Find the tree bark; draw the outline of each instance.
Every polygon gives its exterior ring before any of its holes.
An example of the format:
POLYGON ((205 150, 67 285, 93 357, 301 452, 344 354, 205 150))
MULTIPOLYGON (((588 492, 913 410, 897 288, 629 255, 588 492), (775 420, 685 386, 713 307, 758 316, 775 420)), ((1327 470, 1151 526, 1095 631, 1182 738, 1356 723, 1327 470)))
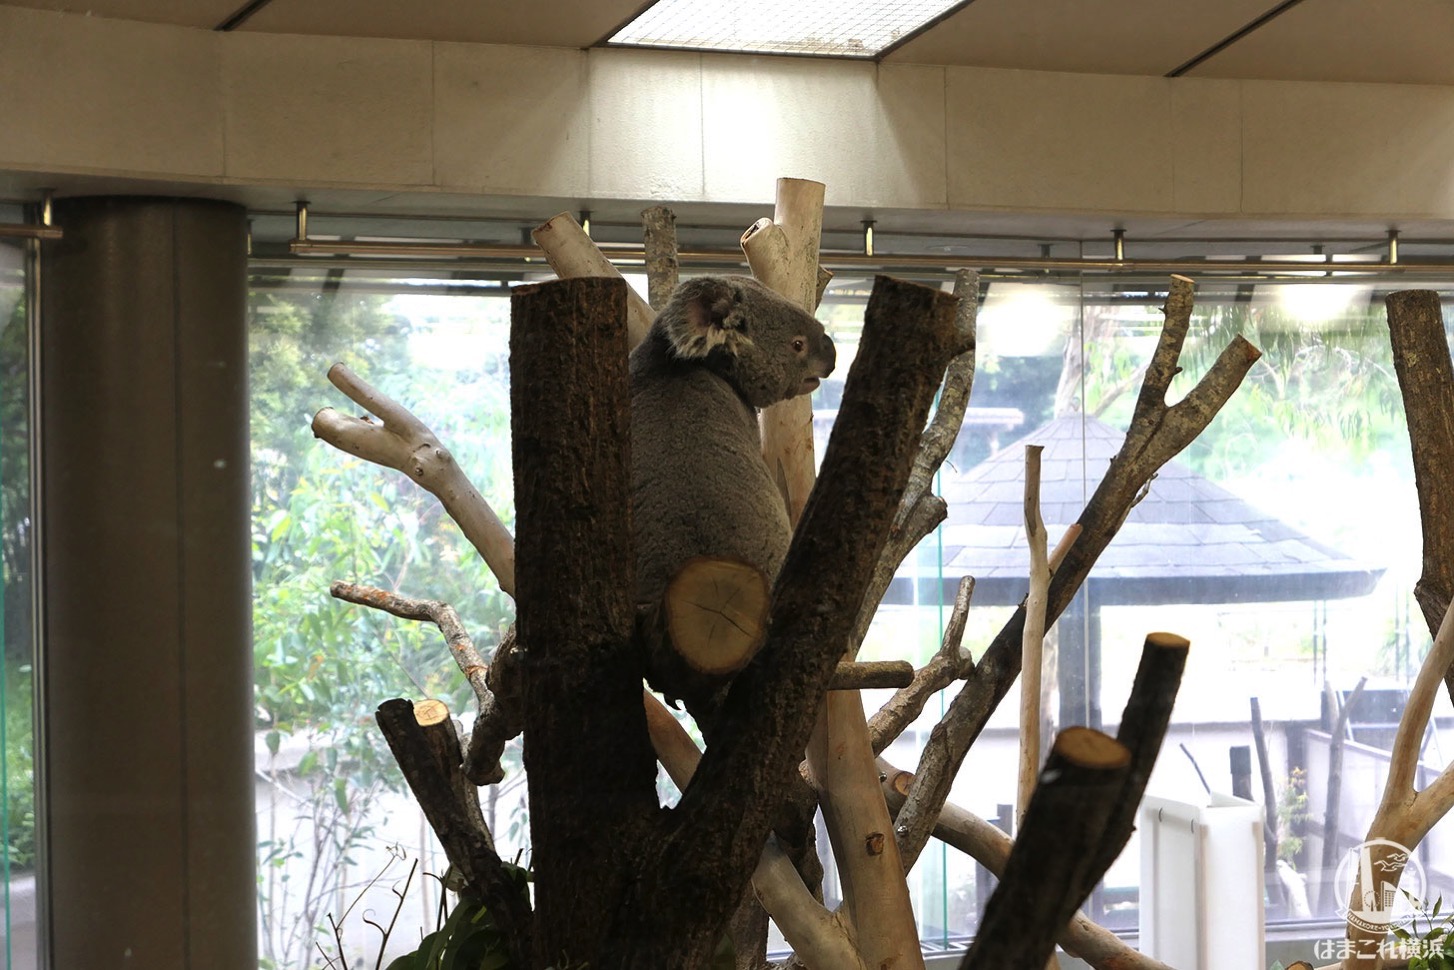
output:
POLYGON ((669 207, 657 205, 642 211, 646 274, 648 282, 648 296, 651 307, 658 312, 664 307, 678 284, 679 272, 678 248, 674 213, 669 207))
POLYGON ((629 444, 625 282, 618 279, 575 278, 516 288, 512 293, 511 372, 512 443, 517 520, 517 629, 524 681, 525 761, 530 802, 536 911, 533 966, 565 966, 610 950, 615 900, 624 899, 636 879, 633 857, 643 851, 657 808, 655 758, 649 743, 641 697, 642 664, 631 640, 634 621, 629 489, 629 444))
MULTIPOLYGON (((1443 321, 1440 297, 1436 292, 1424 290, 1391 292, 1385 299, 1395 369, 1401 392, 1408 426, 1420 512, 1423 541, 1422 573, 1413 590, 1431 636, 1435 634, 1454 593, 1454 494, 1449 485, 1454 479, 1454 369, 1443 321)), ((1454 669, 1444 673, 1446 689, 1454 700, 1454 669)))
MULTIPOLYGON (((954 804, 946 802, 933 831, 934 837, 971 857, 998 878, 1002 875, 1014 844, 1013 839, 994 825, 954 804)), ((1084 961, 1096 970, 1173 970, 1166 965, 1133 949, 1109 931, 1077 911, 1056 939, 1066 952, 1084 961)), ((912 784, 913 776, 880 759, 881 772, 885 778, 884 789, 891 809, 898 810, 912 784)))
MULTIPOLYGON (((1146 636, 1139 665, 1118 727, 1117 740, 1131 752, 1131 761, 1122 792, 1107 822, 1104 838, 1097 850, 1094 868, 1099 871, 1097 879, 1112 865, 1123 850, 1134 830, 1137 813, 1169 724, 1189 651, 1189 641, 1173 633, 1153 632, 1146 636)), ((1082 887, 1087 895, 1094 889, 1092 884, 1082 887)))
POLYGON ((1074 727, 1063 730, 1052 747, 999 885, 990 900, 974 942, 960 965, 963 970, 1041 970, 1054 951, 1055 940, 1085 897, 1084 886, 1096 884, 1103 872, 1094 862, 1108 820, 1123 787, 1131 761, 1130 752, 1117 741, 1091 729, 1074 727))

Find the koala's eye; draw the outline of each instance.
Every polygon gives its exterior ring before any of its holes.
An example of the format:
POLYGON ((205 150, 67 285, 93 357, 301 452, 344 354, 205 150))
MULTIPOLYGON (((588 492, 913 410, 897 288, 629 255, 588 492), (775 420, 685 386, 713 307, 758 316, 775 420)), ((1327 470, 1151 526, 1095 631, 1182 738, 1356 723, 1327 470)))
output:
POLYGON ((795 337, 792 342, 792 348, 794 352, 800 354, 804 352, 806 348, 806 340, 802 337, 795 337))

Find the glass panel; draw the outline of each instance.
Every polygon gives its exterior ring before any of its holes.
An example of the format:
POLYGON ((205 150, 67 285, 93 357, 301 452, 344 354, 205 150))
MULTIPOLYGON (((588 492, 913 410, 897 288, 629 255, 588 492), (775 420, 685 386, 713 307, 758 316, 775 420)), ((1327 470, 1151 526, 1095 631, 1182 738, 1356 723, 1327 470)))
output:
MULTIPOLYGON (((328 385, 325 374, 336 360, 411 410, 433 429, 508 525, 512 516, 507 384, 509 292, 503 285, 435 277, 394 278, 361 270, 311 269, 254 273, 250 300, 252 412, 260 945, 264 968, 305 968, 343 949, 349 965, 374 962, 382 943, 367 919, 385 924, 399 910, 388 949, 393 956, 416 947, 422 933, 435 929, 444 862, 370 715, 384 699, 438 697, 468 718, 475 702, 436 629, 330 599, 328 585, 339 579, 452 604, 487 657, 514 613, 512 605, 435 499, 396 473, 355 459, 313 438, 311 415, 324 404, 354 415, 362 410, 328 385)), ((528 838, 520 774, 486 792, 485 813, 504 859, 512 859, 528 838)))
MULTIPOLYGON (((1347 733, 1337 849, 1361 840, 1379 793, 1393 723, 1429 638, 1410 593, 1419 569, 1419 529, 1408 444, 1382 309, 1387 286, 1367 282, 1255 283, 1203 281, 1172 402, 1192 386, 1235 332, 1248 336, 1265 354, 1209 430, 1160 474, 1047 641, 1045 726, 1087 724, 1115 732, 1147 632, 1169 629, 1193 641, 1190 663, 1149 794, 1201 807, 1211 791, 1265 800, 1249 711, 1255 696, 1265 725, 1277 859, 1266 873, 1269 922, 1331 919, 1337 895, 1322 859, 1332 708, 1369 677, 1347 733)), ((511 518, 507 386, 508 286, 478 279, 297 267, 256 272, 252 300, 254 487, 261 935, 266 967, 300 967, 342 946, 352 961, 378 952, 363 915, 391 914, 412 862, 438 876, 443 864, 367 713, 384 697, 439 695, 467 717, 474 705, 435 631, 333 602, 322 594, 330 580, 346 579, 454 603, 483 652, 491 649, 513 609, 434 501, 393 474, 346 457, 312 439, 307 420, 322 403, 357 413, 322 377, 340 359, 434 427, 506 522, 511 518)), ((1042 509, 1052 545, 1077 516, 1118 446, 1161 327, 1166 280, 989 277, 982 286, 976 378, 966 421, 938 481, 950 518, 900 569, 863 646, 863 658, 926 661, 938 646, 960 576, 978 580, 964 645, 980 653, 1025 594, 1022 507, 1024 442, 1043 443, 1042 509)), ((910 878, 926 948, 954 947, 972 932, 994 880, 963 854, 931 845, 910 878)), ((1014 689, 972 749, 950 799, 1007 829, 1012 826, 1018 734, 1014 689)), ((819 311, 838 347, 839 367, 813 398, 820 457, 856 350, 871 279, 835 278, 819 311)), ((1093 920, 1133 934, 1141 923, 1141 828, 1086 907, 1093 920)), ((520 785, 487 792, 486 814, 507 858, 529 838, 520 785)), ((413 942, 437 920, 438 883, 416 874, 405 897, 394 939, 413 942)), ((910 770, 948 700, 937 698, 885 755, 910 770)), ((1451 893, 1454 845, 1436 833, 1419 852, 1433 894, 1451 893)), ((1453 711, 1442 695, 1425 748, 1437 768, 1453 711)), ((872 713, 890 695, 868 692, 864 703, 872 713)), ((837 898, 830 865, 825 897, 837 898)))
MULTIPOLYGON (((4 644, 4 666, 0 673, 0 732, 5 752, 5 773, 0 778, 0 836, 3 840, 4 918, 3 959, 6 968, 38 967, 36 916, 36 866, 37 858, 32 681, 34 654, 31 620, 31 531, 29 465, 29 332, 26 293, 26 244, 0 241, 0 631, 4 644)), ((0 213, 0 221, 20 221, 7 213, 0 213)))

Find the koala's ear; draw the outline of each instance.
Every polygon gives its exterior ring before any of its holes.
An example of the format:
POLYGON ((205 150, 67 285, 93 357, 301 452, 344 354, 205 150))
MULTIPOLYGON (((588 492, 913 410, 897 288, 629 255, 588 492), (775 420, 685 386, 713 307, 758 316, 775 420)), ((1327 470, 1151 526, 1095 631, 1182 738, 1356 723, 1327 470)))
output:
POLYGON ((682 284, 674 295, 668 308, 664 313, 666 330, 675 354, 683 358, 702 358, 718 346, 733 355, 752 341, 746 331, 746 317, 741 311, 741 287, 729 278, 715 277, 699 277, 682 284))

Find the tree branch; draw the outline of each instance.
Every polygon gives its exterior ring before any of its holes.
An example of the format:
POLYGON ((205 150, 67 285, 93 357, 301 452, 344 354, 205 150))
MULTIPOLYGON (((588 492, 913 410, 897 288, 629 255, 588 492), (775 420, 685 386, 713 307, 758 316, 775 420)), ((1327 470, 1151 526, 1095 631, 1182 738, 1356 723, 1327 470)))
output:
POLYGON ((1046 623, 1045 608, 1051 574, 1048 559, 1046 531, 1040 510, 1040 475, 1042 446, 1028 445, 1025 450, 1024 517, 1026 539, 1030 553, 1028 594, 1025 602, 1026 616, 1022 638, 1022 674, 1020 688, 1020 750, 1016 813, 1016 829, 1022 821, 1039 773, 1041 716, 1041 674, 1046 623))
MULTIPOLYGON (((1047 604, 1046 624, 1053 623, 1070 601, 1099 555, 1111 541, 1141 492, 1160 467, 1200 433, 1241 382, 1261 353, 1242 337, 1235 337, 1192 391, 1173 407, 1156 403, 1157 385, 1143 393, 1136 420, 1128 431, 1126 443, 1114 459, 1078 521, 1081 532, 1052 578, 1047 604)), ((922 819, 935 817, 969 748, 1020 671, 1022 634, 1026 613, 1023 605, 995 637, 927 742, 914 785, 897 823, 914 831, 930 831, 922 819)), ((1189 326, 1191 282, 1173 276, 1163 335, 1147 377, 1156 372, 1158 381, 1175 369, 1177 351, 1189 326)))
POLYGON ((1106 825, 1129 771, 1130 752, 1112 738, 1087 728, 1075 727, 1062 729, 1051 750, 1000 881, 985 910, 974 942, 960 965, 963 970, 1041 970, 1054 951, 1055 940, 1086 895, 1085 886, 1095 884, 1103 873, 1096 860, 1106 825))
POLYGON ((678 249, 674 213, 669 207, 658 205, 646 209, 641 213, 644 235, 645 267, 647 275, 649 303, 657 311, 664 307, 678 284, 679 272, 678 249))
MULTIPOLYGON (((1414 790, 1421 744, 1444 671, 1454 662, 1454 604, 1446 611, 1429 654, 1425 658, 1406 701, 1390 752, 1389 769, 1382 797, 1364 841, 1371 844, 1372 862, 1377 868, 1376 880, 1396 887, 1408 854, 1385 844, 1391 843, 1411 852, 1454 803, 1454 765, 1449 765, 1422 793, 1414 790)), ((1376 966, 1377 951, 1386 933, 1369 929, 1376 923, 1367 916, 1367 910, 1382 909, 1381 894, 1364 884, 1364 870, 1361 866, 1350 897, 1346 937, 1352 942, 1354 954, 1343 961, 1347 969, 1376 966), (1355 921, 1350 914, 1362 911, 1364 918, 1355 921), (1374 900, 1373 905, 1365 905, 1365 898, 1374 900)))
POLYGON ((871 744, 876 755, 882 753, 922 712, 928 698, 954 681, 968 675, 974 666, 973 660, 961 647, 974 585, 974 578, 966 576, 961 579, 952 611, 941 641, 941 647, 925 666, 916 671, 911 684, 899 690, 868 722, 871 744))
POLYGON ((445 509, 486 562, 506 594, 514 596, 514 554, 512 536, 471 483, 450 454, 430 430, 409 411, 366 383, 341 363, 331 366, 327 378, 343 393, 383 421, 381 425, 366 419, 345 416, 328 407, 319 411, 311 422, 314 435, 336 448, 377 464, 399 470, 439 499, 445 509))
MULTIPOLYGON (((531 231, 532 240, 539 246, 551 268, 559 278, 588 278, 623 279, 619 271, 604 255, 570 214, 563 211, 531 231)), ((654 319, 654 310, 628 285, 627 290, 627 315, 628 351, 644 339, 654 319)))

